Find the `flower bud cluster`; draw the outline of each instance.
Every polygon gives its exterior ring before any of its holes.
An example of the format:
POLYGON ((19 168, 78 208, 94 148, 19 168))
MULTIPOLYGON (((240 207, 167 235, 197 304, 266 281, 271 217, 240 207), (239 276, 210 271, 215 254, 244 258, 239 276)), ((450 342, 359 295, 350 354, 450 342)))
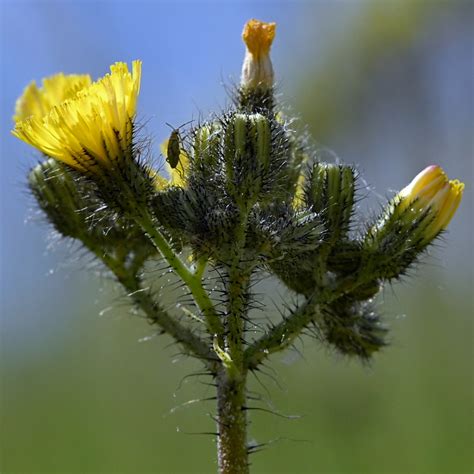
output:
MULTIPOLYGON (((358 175, 352 166, 320 162, 282 118, 275 106, 273 91, 274 75, 269 52, 275 33, 275 25, 252 20, 245 27, 243 37, 247 48, 235 107, 185 131, 174 130, 163 150, 169 177, 142 163, 142 152, 136 138, 136 105, 140 86, 141 62, 135 61, 130 73, 125 63, 116 63, 109 74, 93 83, 88 76, 54 76, 44 82, 42 90, 31 84, 17 103, 14 134, 50 157, 30 172, 29 185, 40 207, 59 233, 81 241, 96 253, 105 252, 118 256, 143 255, 142 263, 159 252, 189 287, 195 299, 206 302, 199 308, 205 316, 215 317, 197 282, 176 254, 184 249, 192 253, 194 261, 210 263, 224 271, 223 286, 238 294, 240 281, 249 281, 257 270, 269 273, 308 302, 305 311, 292 311, 288 316, 292 330, 275 329, 275 334, 298 335, 297 331, 313 325, 322 340, 342 353, 367 359, 385 345, 385 330, 374 310, 373 300, 385 281, 402 276, 429 244, 448 226, 462 198, 463 183, 448 180, 441 168, 432 165, 422 172, 387 205, 381 217, 362 236, 353 232, 358 175)), ((244 287, 235 314, 246 315, 251 291, 244 287)), ((213 321, 210 347, 226 348, 215 336, 214 328, 227 324, 224 316, 213 321)), ((284 345, 281 339, 269 337, 267 343, 284 345)))

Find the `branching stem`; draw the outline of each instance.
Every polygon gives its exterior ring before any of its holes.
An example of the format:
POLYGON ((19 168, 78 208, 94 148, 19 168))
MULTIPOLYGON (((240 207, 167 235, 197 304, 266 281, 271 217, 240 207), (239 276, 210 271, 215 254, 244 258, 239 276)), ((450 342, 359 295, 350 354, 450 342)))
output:
POLYGON ((217 359, 214 353, 210 348, 209 344, 183 325, 169 314, 157 303, 153 299, 146 288, 142 287, 138 278, 136 275, 113 257, 91 243, 89 245, 85 242, 88 247, 113 273, 125 289, 128 295, 133 301, 144 313, 149 321, 157 326, 181 344, 186 352, 195 356, 202 360, 207 367, 214 373, 217 371, 217 359))
POLYGON ((308 299, 287 318, 284 319, 272 328, 247 348, 245 352, 245 366, 250 370, 254 370, 268 357, 273 353, 281 351, 289 347, 307 326, 321 316, 317 297, 314 295, 308 299))
POLYGON ((138 222, 146 233, 159 252, 175 272, 187 286, 191 293, 197 306, 205 317, 209 333, 221 337, 224 331, 223 326, 212 302, 202 283, 202 274, 204 270, 202 267, 202 261, 198 266, 195 274, 186 266, 176 254, 148 215, 144 215, 139 218, 138 222))
POLYGON ((358 278, 342 282, 337 288, 317 291, 307 299, 287 317, 267 331, 262 337, 257 340, 246 349, 244 356, 245 360, 243 365, 249 370, 256 369, 265 359, 273 353, 282 351, 290 346, 306 327, 321 318, 321 309, 362 284, 365 279, 358 278))

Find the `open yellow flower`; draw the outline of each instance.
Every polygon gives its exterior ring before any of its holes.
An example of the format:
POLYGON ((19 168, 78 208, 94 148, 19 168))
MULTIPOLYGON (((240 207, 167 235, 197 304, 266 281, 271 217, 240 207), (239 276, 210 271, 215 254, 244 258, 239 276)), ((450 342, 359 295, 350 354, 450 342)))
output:
POLYGON ((454 215, 461 201, 465 184, 457 180, 449 180, 442 168, 436 165, 431 165, 426 168, 417 175, 408 186, 405 187, 398 195, 399 200, 398 211, 416 215, 429 209, 433 213, 433 217, 426 229, 422 232, 426 240, 432 240, 439 232, 446 228, 454 215))
POLYGON ((25 120, 32 116, 41 118, 48 114, 53 107, 75 96, 79 90, 89 86, 92 81, 89 75, 65 75, 62 73, 43 79, 41 88, 38 88, 35 81, 32 81, 25 89, 21 97, 17 100, 13 119, 15 123, 25 120))
POLYGON ((111 72, 92 84, 86 79, 74 81, 70 76, 59 75, 45 81, 41 91, 32 88, 26 90, 18 102, 13 133, 17 137, 37 148, 45 154, 84 172, 97 171, 99 166, 111 167, 116 160, 130 157, 133 134, 133 125, 140 86, 141 72, 141 61, 134 61, 130 73, 126 64, 121 62, 116 63, 110 67, 111 72))
POLYGON ((247 47, 242 69, 241 82, 242 87, 247 88, 255 88, 261 86, 270 88, 273 86, 274 76, 273 68, 269 53, 275 35, 276 23, 267 23, 254 19, 250 19, 246 24, 242 33, 242 37, 247 47))

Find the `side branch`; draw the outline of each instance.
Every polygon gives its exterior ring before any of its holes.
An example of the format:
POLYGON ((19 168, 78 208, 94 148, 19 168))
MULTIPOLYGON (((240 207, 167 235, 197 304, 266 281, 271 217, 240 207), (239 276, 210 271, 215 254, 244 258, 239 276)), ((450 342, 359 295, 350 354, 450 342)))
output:
POLYGON ((217 363, 218 361, 209 344, 166 312, 158 303, 153 300, 148 290, 142 287, 138 278, 134 275, 126 268, 112 257, 106 254, 92 245, 88 246, 89 249, 110 269, 127 292, 127 294, 132 300, 144 313, 149 321, 156 325, 182 345, 186 353, 191 354, 202 360, 211 372, 216 373, 218 367, 217 363))
POLYGON ((211 371, 215 373, 217 369, 217 359, 214 352, 211 350, 210 345, 170 315, 156 302, 151 297, 149 292, 138 284, 129 285, 121 281, 122 285, 127 289, 128 295, 137 306, 143 311, 150 322, 157 325, 166 333, 183 346, 186 352, 202 360, 211 371), (136 290, 132 288, 136 286, 136 290))
POLYGON ((284 350, 291 345, 294 341, 309 324, 318 320, 321 316, 321 309, 323 306, 330 305, 340 298, 356 290, 367 281, 364 274, 347 278, 339 283, 335 288, 321 291, 316 290, 305 302, 293 311, 290 315, 286 317, 278 324, 269 329, 262 337, 258 339, 246 349, 244 356, 244 367, 250 370, 256 369, 270 354, 284 350))
POLYGON ((161 233, 156 228, 150 216, 146 215, 136 220, 143 229, 153 244, 175 272, 183 281, 189 289, 197 306, 205 317, 209 333, 221 337, 224 331, 221 321, 209 296, 202 284, 201 273, 201 268, 195 273, 191 272, 187 267, 175 253, 161 233))
POLYGON ((319 299, 314 294, 281 322, 270 329, 267 333, 257 340, 246 349, 244 356, 244 365, 250 370, 256 369, 264 360, 272 354, 283 350, 289 347, 307 326, 312 322, 317 320, 320 316, 320 306, 319 299))

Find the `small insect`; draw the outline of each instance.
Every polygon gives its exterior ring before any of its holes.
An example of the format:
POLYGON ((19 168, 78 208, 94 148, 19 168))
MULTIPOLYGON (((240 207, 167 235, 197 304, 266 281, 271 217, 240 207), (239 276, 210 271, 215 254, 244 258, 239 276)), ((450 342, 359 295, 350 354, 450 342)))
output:
POLYGON ((166 123, 172 130, 171 134, 168 141, 167 150, 167 160, 171 168, 174 169, 178 166, 182 149, 181 146, 181 142, 182 142, 179 130, 184 126, 191 122, 186 122, 186 123, 177 128, 172 127, 170 124, 166 123))

